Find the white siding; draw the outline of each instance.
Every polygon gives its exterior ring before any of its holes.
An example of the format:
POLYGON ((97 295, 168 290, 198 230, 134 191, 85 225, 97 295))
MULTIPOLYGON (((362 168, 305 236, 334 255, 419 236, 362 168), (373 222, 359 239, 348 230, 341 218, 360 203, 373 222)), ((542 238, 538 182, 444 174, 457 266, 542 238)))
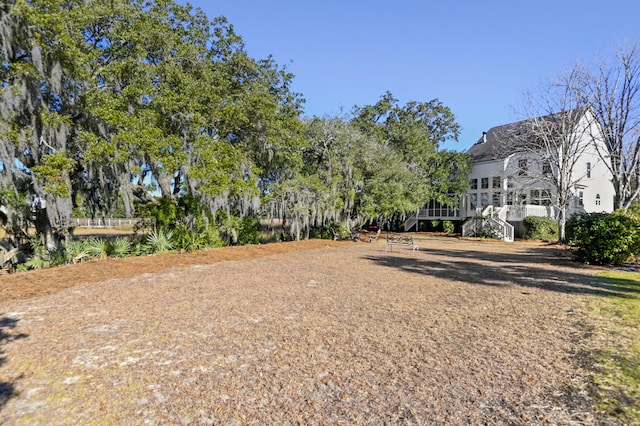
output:
MULTIPOLYGON (((549 196, 555 200, 555 188, 548 182, 541 179, 543 163, 540 157, 534 153, 516 153, 504 159, 478 162, 474 164, 469 175, 470 180, 477 179, 477 189, 471 189, 462 199, 461 218, 475 216, 487 203, 498 207, 506 205, 510 193, 513 206, 535 204, 542 204, 545 197, 549 196), (501 177, 501 189, 493 188, 493 179, 496 175, 501 177), (528 173, 523 174, 518 171, 522 160, 526 160, 528 173), (488 179, 487 189, 482 187, 483 179, 488 179), (500 202, 496 205, 497 198, 500 202)), ((613 197, 614 191, 609 170, 595 148, 595 143, 602 144, 600 140, 594 141, 587 136, 588 131, 585 135, 585 142, 589 145, 574 167, 572 180, 578 182, 571 193, 573 197, 569 206, 568 215, 579 211, 594 212, 613 212, 613 197)), ((551 216, 556 209, 546 209, 551 216)), ((582 126, 588 125, 587 120, 583 118, 582 126)))
POLYGON ((504 160, 498 160, 494 161, 487 161, 474 164, 469 175, 470 180, 477 179, 477 189, 471 189, 463 198, 461 213, 462 217, 476 216, 478 209, 482 210, 483 194, 486 194, 486 201, 491 205, 494 193, 500 193, 504 198, 504 160), (501 180, 501 188, 493 188, 493 178, 498 176, 501 180), (487 184, 487 188, 482 188, 483 179, 486 179, 487 184), (475 207, 473 202, 475 199, 475 207))

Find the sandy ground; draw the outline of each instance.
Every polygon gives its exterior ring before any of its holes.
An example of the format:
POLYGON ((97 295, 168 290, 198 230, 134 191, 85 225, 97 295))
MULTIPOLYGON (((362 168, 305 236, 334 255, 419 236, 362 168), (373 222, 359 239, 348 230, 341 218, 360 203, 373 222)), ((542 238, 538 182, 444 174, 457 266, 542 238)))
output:
POLYGON ((569 262, 563 250, 540 243, 507 243, 418 236, 420 249, 415 252, 400 246, 388 252, 383 239, 371 244, 319 240, 216 249, 193 254, 177 254, 92 262, 37 272, 0 276, 0 424, 573 424, 600 424, 588 393, 589 379, 576 358, 581 340, 587 338, 583 308, 589 298, 612 292, 593 278, 593 270, 569 262))

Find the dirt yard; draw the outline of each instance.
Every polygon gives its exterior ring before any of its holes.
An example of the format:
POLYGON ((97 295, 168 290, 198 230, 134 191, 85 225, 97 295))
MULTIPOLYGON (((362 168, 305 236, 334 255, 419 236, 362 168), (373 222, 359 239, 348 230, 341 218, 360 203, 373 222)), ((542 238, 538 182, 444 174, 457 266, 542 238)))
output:
POLYGON ((561 249, 540 243, 506 243, 419 236, 420 251, 401 248, 386 251, 384 241, 369 244, 318 240, 210 250, 195 254, 176 254, 94 262, 29 273, 0 276, 0 424, 506 424, 599 424, 587 391, 588 379, 577 358, 581 340, 588 336, 583 326, 585 302, 608 291, 593 276, 593 270, 571 263, 561 249))

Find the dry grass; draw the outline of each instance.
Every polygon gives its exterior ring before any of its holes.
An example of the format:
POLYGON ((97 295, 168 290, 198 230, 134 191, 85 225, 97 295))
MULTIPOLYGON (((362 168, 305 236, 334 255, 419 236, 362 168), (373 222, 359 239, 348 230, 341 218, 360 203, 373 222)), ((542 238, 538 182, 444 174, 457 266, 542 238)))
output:
MULTIPOLYGON (((538 243, 512 244, 442 238, 422 238, 420 252, 402 249, 386 252, 384 242, 370 244, 318 241, 220 249, 192 255, 172 255, 98 262, 42 272, 33 288, 48 288, 63 280, 55 292, 33 291, 0 301, 0 327, 3 331, 0 377, 0 423, 51 424, 506 424, 598 424, 587 389, 589 377, 572 359, 583 333, 574 325, 583 319, 584 303, 609 291, 593 277, 593 271, 568 263, 560 249, 538 243)), ((9 295, 3 281, 0 290, 9 295)))

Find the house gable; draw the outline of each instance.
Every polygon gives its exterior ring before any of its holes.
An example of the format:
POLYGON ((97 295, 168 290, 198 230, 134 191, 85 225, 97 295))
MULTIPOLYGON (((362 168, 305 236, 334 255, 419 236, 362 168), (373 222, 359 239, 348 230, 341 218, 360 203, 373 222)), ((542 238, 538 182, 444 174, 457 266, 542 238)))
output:
MULTIPOLYGON (((531 131, 533 120, 529 120, 525 120, 490 128, 467 152, 474 162, 469 177, 472 184, 468 193, 463 198, 462 217, 474 216, 489 205, 496 207, 523 205, 542 206, 549 206, 555 193, 555 188, 545 177, 545 173, 552 173, 553 161, 545 161, 542 149, 536 150, 535 134, 531 131), (486 182, 501 179, 502 185, 498 187, 486 182)), ((572 190, 572 200, 569 206, 569 214, 579 211, 613 211, 613 189, 610 173, 597 151, 595 144, 602 142, 590 136, 595 132, 582 132, 583 136, 584 149, 573 169, 573 178, 578 182, 572 190)), ((577 129, 594 125, 587 110, 575 110, 563 114, 574 114, 577 129)), ((552 132, 555 126, 566 125, 566 117, 559 114, 554 114, 536 119, 549 122, 549 128, 552 132)), ((553 215, 550 209, 543 211, 536 215, 553 215)))
MULTIPOLYGON (((457 218, 462 220, 482 214, 489 209, 502 220, 521 225, 525 216, 544 216, 556 218, 559 212, 552 206, 557 191, 550 181, 544 177, 545 173, 552 173, 555 166, 552 160, 545 160, 542 149, 535 151, 536 140, 532 131, 532 119, 494 127, 485 132, 467 152, 471 157, 473 165, 469 173, 470 189, 460 197, 460 207, 455 210, 457 218)), ((603 144, 602 140, 592 137, 598 129, 588 110, 577 110, 564 114, 575 114, 576 135, 582 135, 584 146, 573 169, 573 181, 577 182, 571 189, 571 198, 567 216, 577 212, 611 212, 613 208, 613 195, 614 191, 610 170, 598 152, 595 144, 603 144), (591 126, 590 131, 581 132, 582 126, 591 126)), ((424 208, 413 214, 405 224, 405 229, 416 227, 419 220, 452 219, 432 214, 430 209, 424 208)), ((566 116, 554 114, 533 120, 546 120, 553 132, 553 126, 566 125, 566 116)))

